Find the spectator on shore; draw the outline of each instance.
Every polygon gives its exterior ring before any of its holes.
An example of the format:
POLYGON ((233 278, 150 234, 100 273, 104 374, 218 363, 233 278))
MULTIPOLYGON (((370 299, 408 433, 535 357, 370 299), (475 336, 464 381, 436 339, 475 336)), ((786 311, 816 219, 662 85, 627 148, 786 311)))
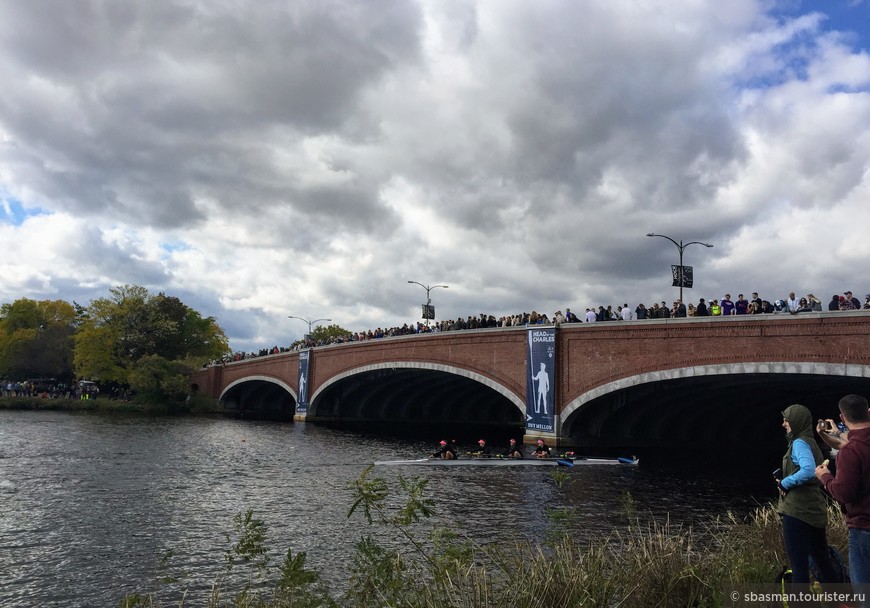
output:
POLYGON ((749 314, 749 301, 745 300, 743 294, 739 294, 738 299, 735 303, 735 307, 734 314, 739 315, 749 314))
POLYGON ((780 497, 777 510, 781 517, 785 549, 792 572, 792 583, 795 591, 809 591, 810 557, 814 560, 821 574, 820 579, 821 584, 835 582, 837 577, 829 557, 826 533, 827 517, 827 503, 820 483, 816 478, 816 467, 822 463, 823 457, 813 433, 812 414, 808 408, 799 404, 793 404, 786 408, 782 413, 788 448, 782 460, 781 479, 776 479, 780 497))
POLYGON ((861 304, 859 300, 855 297, 853 295, 851 291, 845 291, 844 294, 846 299, 849 300, 852 305, 850 309, 859 310, 861 309, 861 304))
POLYGON ((690 303, 689 302, 687 310, 687 313, 689 317, 695 317, 696 315, 696 310, 694 304, 690 303))
POLYGON ((732 315, 735 308, 735 306, 731 298, 730 294, 726 293, 724 297, 721 301, 722 315, 724 316, 728 316, 732 315))
POLYGON ((865 297, 865 302, 863 306, 863 309, 870 309, 870 294, 867 294, 865 297))
POLYGON ((807 295, 806 299, 812 311, 818 312, 822 312, 822 303, 815 295, 811 293, 807 295))
POLYGON ((836 293, 832 298, 828 305, 828 311, 836 311, 840 310, 840 298, 836 293))
POLYGON ((593 323, 591 322, 595 322, 598 320, 597 315, 594 309, 595 308, 588 308, 586 314, 586 322, 593 323))
POLYGON ((626 321, 632 320, 633 316, 632 312, 627 303, 622 306, 621 313, 621 320, 626 321))
POLYGON ((710 305, 709 311, 711 316, 722 316, 722 311, 717 299, 713 299, 710 305))
POLYGON ((796 297, 794 292, 789 292, 788 298, 785 301, 786 308, 789 313, 795 314, 798 310, 799 306, 799 302, 796 297))
POLYGON ((709 312, 704 298, 700 298, 699 303, 696 307, 696 311, 695 316, 700 317, 704 317, 709 316, 709 312))
POLYGON ((864 596, 862 607, 870 605, 870 527, 870 489, 867 482, 870 472, 870 418, 867 398, 853 394, 843 397, 838 404, 841 419, 849 429, 850 440, 838 452, 836 476, 832 476, 825 461, 815 469, 815 476, 835 499, 845 506, 846 524, 849 530, 849 561, 851 580, 854 590, 864 596))
POLYGON ((676 304, 677 304, 676 310, 676 314, 675 316, 679 318, 683 318, 687 317, 687 310, 686 305, 681 301, 683 300, 678 300, 676 304))

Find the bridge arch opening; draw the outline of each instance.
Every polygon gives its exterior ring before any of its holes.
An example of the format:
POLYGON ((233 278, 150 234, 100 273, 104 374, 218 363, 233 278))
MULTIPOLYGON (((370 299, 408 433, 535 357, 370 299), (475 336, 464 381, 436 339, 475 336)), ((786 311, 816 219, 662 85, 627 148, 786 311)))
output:
POLYGON ((449 437, 463 442, 476 440, 482 435, 492 443, 523 435, 524 408, 519 398, 491 380, 465 370, 425 364, 396 363, 375 365, 350 371, 333 379, 313 394, 306 420, 328 425, 422 438, 449 437))
POLYGON ((219 398, 219 403, 226 413, 242 416, 275 420, 292 421, 296 405, 296 398, 295 391, 284 382, 278 379, 266 376, 250 376, 236 381, 228 385, 219 398))
POLYGON ((597 389, 577 399, 564 410, 562 420, 562 435, 572 443, 587 449, 616 454, 630 449, 649 459, 679 459, 689 465, 708 466, 716 461, 746 462, 762 458, 771 463, 782 456, 785 446, 781 411, 794 402, 806 405, 816 417, 837 418, 837 402, 842 396, 852 393, 870 396, 870 367, 853 366, 847 371, 843 365, 756 364, 745 373, 719 367, 670 370, 625 379, 597 389))

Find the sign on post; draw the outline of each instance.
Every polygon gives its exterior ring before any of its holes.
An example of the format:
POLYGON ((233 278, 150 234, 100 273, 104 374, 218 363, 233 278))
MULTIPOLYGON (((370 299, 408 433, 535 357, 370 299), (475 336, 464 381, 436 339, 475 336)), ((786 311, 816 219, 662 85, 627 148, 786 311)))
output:
POLYGON ((693 266, 687 266, 671 265, 672 269, 673 281, 672 286, 679 287, 692 288, 693 282, 693 266), (682 267, 682 273, 679 271, 682 267), (682 279, 682 286, 681 283, 681 277, 682 279))

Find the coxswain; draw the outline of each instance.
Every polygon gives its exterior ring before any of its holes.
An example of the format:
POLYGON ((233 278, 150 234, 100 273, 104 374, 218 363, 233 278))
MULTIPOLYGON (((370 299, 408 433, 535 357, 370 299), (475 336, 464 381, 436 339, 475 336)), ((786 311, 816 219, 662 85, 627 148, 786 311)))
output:
POLYGON ((440 449, 431 455, 429 459, 434 459, 438 458, 443 459, 447 459, 451 460, 456 458, 456 453, 454 452, 452 447, 448 445, 446 441, 442 440, 439 445, 440 445, 440 449))
POLYGON ((537 439, 537 447, 534 452, 535 457, 540 458, 549 458, 552 456, 550 448, 547 446, 542 438, 537 439))
POLYGON ((510 439, 508 450, 503 454, 504 457, 515 458, 523 458, 523 454, 520 447, 517 443, 515 439, 510 439))
POLYGON ((490 448, 486 444, 486 442, 483 438, 478 441, 479 449, 471 454, 477 458, 490 458, 492 454, 490 448))

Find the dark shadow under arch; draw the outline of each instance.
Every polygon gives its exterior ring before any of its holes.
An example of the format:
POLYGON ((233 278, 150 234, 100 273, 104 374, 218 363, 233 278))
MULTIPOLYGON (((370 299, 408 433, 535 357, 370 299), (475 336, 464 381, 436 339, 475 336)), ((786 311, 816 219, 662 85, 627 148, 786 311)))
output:
POLYGON ((648 456, 693 461, 697 464, 709 463, 711 459, 733 457, 740 460, 781 456, 784 446, 781 411, 794 402, 808 406, 816 417, 837 418, 837 402, 842 396, 852 393, 870 395, 870 379, 838 375, 791 373, 714 374, 675 378, 653 382, 629 384, 623 389, 605 393, 584 403, 562 420, 562 433, 574 444, 604 453, 624 454, 629 451, 648 456))

